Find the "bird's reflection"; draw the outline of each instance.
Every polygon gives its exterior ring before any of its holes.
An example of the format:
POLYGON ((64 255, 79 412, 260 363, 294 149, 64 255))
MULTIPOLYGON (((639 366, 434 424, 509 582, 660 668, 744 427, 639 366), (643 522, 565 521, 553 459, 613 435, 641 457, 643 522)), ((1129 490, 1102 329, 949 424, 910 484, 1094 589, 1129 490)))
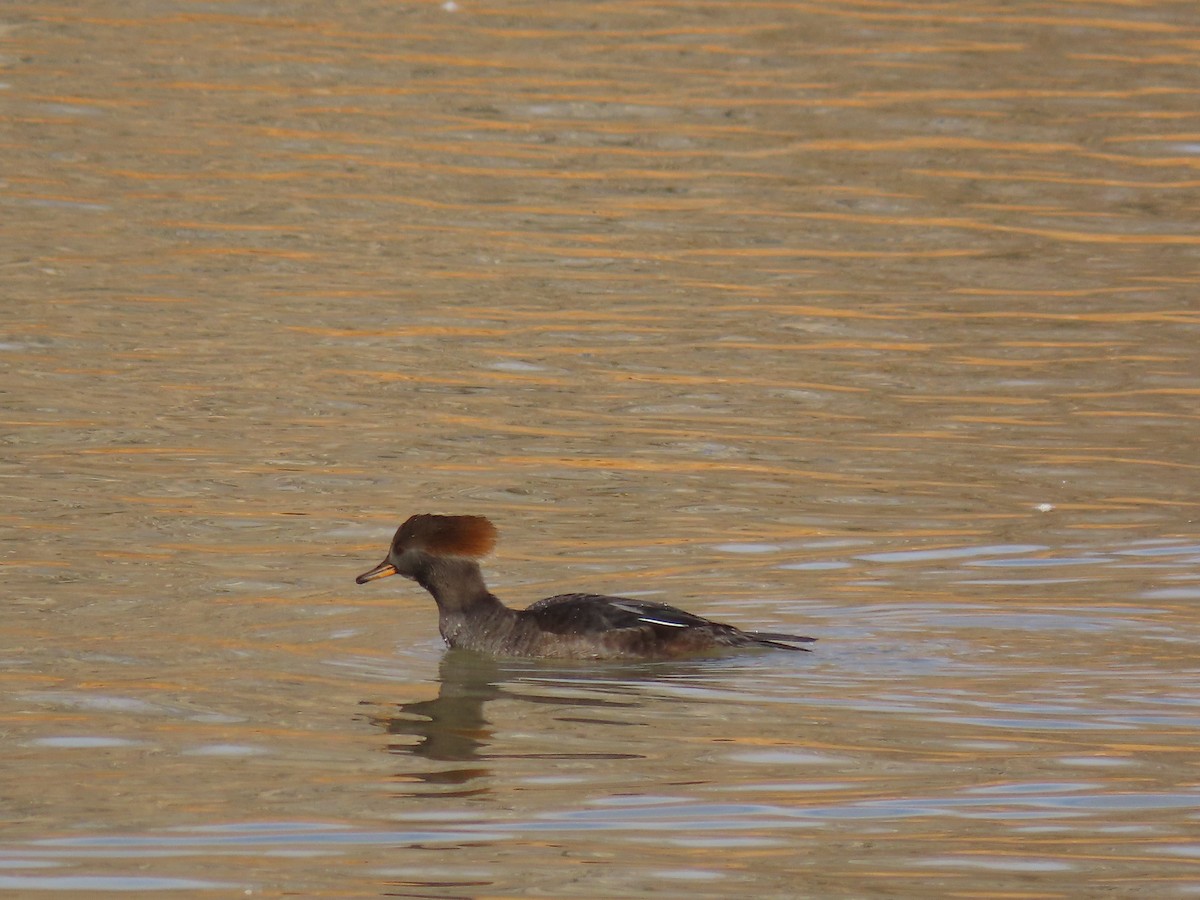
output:
MULTIPOLYGON (((367 721, 393 735, 408 739, 389 742, 388 749, 390 753, 411 755, 439 762, 480 763, 493 734, 483 711, 484 703, 505 693, 498 683, 500 676, 494 663, 485 657, 452 651, 443 656, 439 670, 440 681, 439 694, 435 699, 398 704, 385 715, 370 715, 367 721)), ((414 786, 408 794, 469 797, 488 793, 487 783, 490 769, 482 764, 406 771, 396 776, 397 780, 414 786)))
MULTIPOLYGON (((368 716, 368 722, 401 739, 389 743, 389 752, 444 763, 465 763, 470 765, 426 771, 407 771, 397 778, 421 785, 422 794, 435 790, 441 796, 464 796, 486 793, 494 763, 506 759, 640 759, 640 754, 603 750, 572 751, 565 748, 506 754, 494 750, 495 731, 485 712, 485 704, 501 699, 522 704, 551 705, 555 722, 626 728, 642 724, 637 716, 629 716, 628 709, 644 705, 646 681, 656 682, 667 673, 632 667, 607 669, 604 678, 589 668, 556 667, 533 661, 500 660, 462 650, 450 650, 440 659, 438 695, 435 699, 401 703, 384 713, 368 716)), ((597 742, 597 746, 614 747, 611 739, 597 742)), ((682 666, 670 667, 677 676, 682 666)))
POLYGON ((406 742, 389 745, 392 752, 407 753, 433 760, 446 761, 475 761, 480 759, 492 733, 482 710, 485 703, 505 695, 506 691, 498 685, 502 675, 494 660, 471 653, 450 651, 443 656, 439 667, 440 693, 435 699, 399 704, 390 715, 370 717, 371 723, 385 729, 388 734, 418 738, 415 744, 406 742))

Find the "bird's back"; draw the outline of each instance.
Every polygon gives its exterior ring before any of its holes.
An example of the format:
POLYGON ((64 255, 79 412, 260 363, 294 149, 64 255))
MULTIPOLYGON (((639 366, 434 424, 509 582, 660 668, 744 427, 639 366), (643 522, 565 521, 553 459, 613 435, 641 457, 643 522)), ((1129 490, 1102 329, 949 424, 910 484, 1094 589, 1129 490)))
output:
POLYGON ((517 613, 517 633, 538 647, 536 654, 561 655, 574 657, 665 658, 700 654, 735 647, 774 647, 797 650, 806 649, 782 642, 808 643, 814 639, 800 636, 746 632, 726 624, 715 622, 663 603, 597 594, 573 593, 546 598, 517 613))

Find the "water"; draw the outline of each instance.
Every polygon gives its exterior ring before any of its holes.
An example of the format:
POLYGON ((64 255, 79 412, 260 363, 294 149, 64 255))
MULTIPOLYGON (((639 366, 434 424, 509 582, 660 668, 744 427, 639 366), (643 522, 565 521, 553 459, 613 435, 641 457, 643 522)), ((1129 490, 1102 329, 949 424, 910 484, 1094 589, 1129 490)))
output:
POLYGON ((0 325, 4 592, 0 888, 11 893, 468 897, 813 896, 1193 897, 1198 893, 1200 498, 1195 119, 1197 15, 1179 4, 867 6, 565 4, 212 6, 95 3, 7 10, 1 24, 6 129, 0 325), (817 635, 816 650, 630 666, 499 661, 443 651, 432 602, 410 583, 353 584, 411 512, 484 513, 502 532, 488 583, 517 607, 552 593, 588 590, 660 599, 735 625, 817 635))

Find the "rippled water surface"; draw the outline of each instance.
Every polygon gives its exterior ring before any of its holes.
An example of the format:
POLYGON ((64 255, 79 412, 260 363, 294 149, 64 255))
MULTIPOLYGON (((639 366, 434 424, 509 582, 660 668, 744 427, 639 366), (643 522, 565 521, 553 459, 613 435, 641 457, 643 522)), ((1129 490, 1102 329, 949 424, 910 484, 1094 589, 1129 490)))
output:
POLYGON ((95 1, 0 8, 0 275, 2 639, 0 891, 38 895, 522 897, 1194 897, 1200 895, 1200 136, 1200 12, 1184 2, 750 3, 215 3, 95 1), (495 592, 519 606, 551 593, 588 590, 665 600, 725 622, 816 635, 815 651, 636 665, 496 661, 443 651, 431 600, 399 578, 356 588, 402 518, 416 511, 487 514, 503 536, 485 571, 495 592))

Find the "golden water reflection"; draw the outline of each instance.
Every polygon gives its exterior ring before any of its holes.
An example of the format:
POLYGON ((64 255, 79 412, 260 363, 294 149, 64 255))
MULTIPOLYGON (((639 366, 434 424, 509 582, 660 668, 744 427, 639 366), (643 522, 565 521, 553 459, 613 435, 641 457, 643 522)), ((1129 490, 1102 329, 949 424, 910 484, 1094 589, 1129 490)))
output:
POLYGON ((0 889, 80 893, 146 890, 421 896, 1011 896, 1184 896, 1196 893, 1197 462, 1197 14, 1181 3, 605 3, 118 6, 112 3, 11 5, 0 16, 5 228, 0 335, 5 614, 0 650, 8 832, 0 847, 0 889), (465 661, 440 649, 432 604, 408 584, 368 597, 351 584, 401 518, 416 511, 488 514, 504 534, 488 578, 516 606, 560 591, 595 590, 661 598, 729 622, 817 634, 817 652, 602 671, 465 661))

